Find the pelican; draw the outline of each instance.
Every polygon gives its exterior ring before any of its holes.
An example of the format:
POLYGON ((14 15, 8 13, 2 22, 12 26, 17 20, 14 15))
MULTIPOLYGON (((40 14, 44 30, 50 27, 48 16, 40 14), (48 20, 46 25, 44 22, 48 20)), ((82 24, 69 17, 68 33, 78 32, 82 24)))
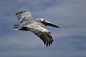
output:
POLYGON ((15 24, 13 28, 12 26, 12 30, 17 30, 30 31, 32 32, 40 38, 44 43, 45 46, 46 44, 46 47, 51 45, 53 41, 53 39, 51 35, 50 31, 44 28, 46 26, 50 26, 58 28, 61 28, 59 26, 55 25, 48 21, 42 18, 37 19, 37 22, 33 20, 32 15, 31 17, 31 12, 27 11, 22 11, 17 13, 16 12, 17 17, 20 22, 20 25, 16 24, 15 24))

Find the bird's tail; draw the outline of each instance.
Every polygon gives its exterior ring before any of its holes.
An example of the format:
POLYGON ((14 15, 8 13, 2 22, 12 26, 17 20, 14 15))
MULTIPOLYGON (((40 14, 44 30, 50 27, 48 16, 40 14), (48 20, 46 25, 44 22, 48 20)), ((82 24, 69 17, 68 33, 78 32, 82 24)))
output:
POLYGON ((15 24, 13 28, 12 26, 12 30, 19 30, 19 25, 17 24, 15 24))

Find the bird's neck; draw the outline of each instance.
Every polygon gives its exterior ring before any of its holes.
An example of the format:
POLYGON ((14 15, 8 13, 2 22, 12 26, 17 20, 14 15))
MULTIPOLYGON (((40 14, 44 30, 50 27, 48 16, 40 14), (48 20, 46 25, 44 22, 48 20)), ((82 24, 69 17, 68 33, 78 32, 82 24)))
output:
POLYGON ((45 25, 39 21, 36 21, 43 27, 45 27, 45 25))

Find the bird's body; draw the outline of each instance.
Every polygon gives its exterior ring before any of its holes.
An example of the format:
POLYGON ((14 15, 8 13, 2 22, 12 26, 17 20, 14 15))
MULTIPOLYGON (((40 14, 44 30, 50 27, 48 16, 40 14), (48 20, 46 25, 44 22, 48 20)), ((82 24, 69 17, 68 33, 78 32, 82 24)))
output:
MULTIPOLYGON (((16 13, 18 20, 20 20, 21 25, 15 24, 14 27, 12 28, 13 30, 23 30, 23 31, 30 31, 36 34, 34 34, 41 38, 40 39, 42 39, 43 42, 44 42, 44 45, 46 44, 47 47, 49 45, 50 46, 50 44, 52 44, 53 41, 53 39, 51 35, 50 31, 44 28, 44 26, 50 25, 49 26, 52 25, 52 23, 50 24, 51 23, 41 18, 40 19, 37 19, 37 22, 33 20, 32 16, 31 16, 31 12, 28 11, 22 11, 22 12, 16 13), (46 22, 43 21, 46 21, 46 22), (47 22, 47 23, 46 22, 47 22)), ((60 27, 53 24, 54 28, 55 26, 59 28, 60 27)))

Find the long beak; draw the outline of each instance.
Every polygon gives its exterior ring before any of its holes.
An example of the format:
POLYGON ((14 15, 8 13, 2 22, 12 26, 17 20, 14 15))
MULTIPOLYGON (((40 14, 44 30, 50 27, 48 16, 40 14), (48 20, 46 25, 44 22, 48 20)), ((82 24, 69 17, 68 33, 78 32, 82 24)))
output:
POLYGON ((44 20, 45 21, 41 22, 47 26, 50 26, 58 28, 60 28, 60 27, 48 21, 44 20))

